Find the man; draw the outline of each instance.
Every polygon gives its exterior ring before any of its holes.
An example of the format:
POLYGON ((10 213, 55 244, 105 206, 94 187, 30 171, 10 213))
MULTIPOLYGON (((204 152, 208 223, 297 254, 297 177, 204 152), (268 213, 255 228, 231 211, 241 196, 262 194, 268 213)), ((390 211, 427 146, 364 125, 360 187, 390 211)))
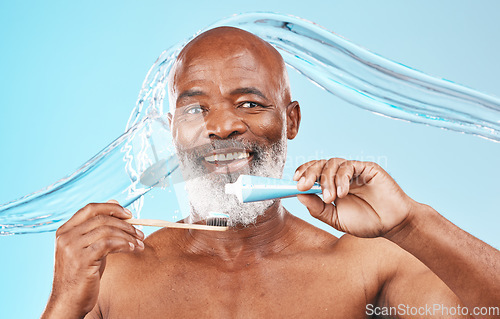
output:
POLYGON ((225 183, 232 181, 241 173, 279 177, 284 165, 287 140, 297 136, 300 122, 300 107, 291 98, 285 66, 280 54, 262 39, 239 29, 224 27, 205 32, 185 46, 174 65, 170 78, 171 128, 185 178, 194 217, 206 219, 211 210, 228 213, 230 229, 224 233, 195 230, 161 229, 145 239, 142 233, 124 221, 132 215, 116 202, 87 205, 58 230, 53 290, 43 318, 197 318, 201 317, 234 318, 365 318, 370 317, 433 318, 458 318, 478 307, 494 307, 500 304, 500 252, 453 225, 431 208, 410 199, 386 172, 374 163, 333 159, 308 162, 298 168, 294 177, 300 190, 307 190, 318 180, 323 190, 323 199, 315 195, 299 195, 299 199, 315 217, 347 234, 339 239, 295 217, 283 208, 279 200, 241 205, 223 191, 225 183))

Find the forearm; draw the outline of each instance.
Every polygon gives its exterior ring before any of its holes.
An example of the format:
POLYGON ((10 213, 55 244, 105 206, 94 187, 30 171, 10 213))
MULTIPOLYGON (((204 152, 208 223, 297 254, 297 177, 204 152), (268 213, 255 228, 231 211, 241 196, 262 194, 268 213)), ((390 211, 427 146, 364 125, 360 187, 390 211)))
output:
POLYGON ((53 306, 49 304, 45 309, 41 317, 41 319, 60 319, 58 318, 64 319, 68 319, 72 318, 77 319, 82 319, 86 317, 84 316, 78 315, 76 314, 72 315, 67 312, 64 310, 56 306, 53 306))
POLYGON ((388 233, 386 237, 419 259, 430 269, 469 307, 499 306, 500 294, 500 252, 454 225, 430 207, 426 205, 418 204, 416 209, 404 226, 397 230, 388 233))
POLYGON ((58 299, 56 296, 52 295, 51 296, 43 313, 40 319, 60 319, 58 318, 65 319, 83 319, 86 314, 78 309, 74 309, 74 307, 68 306, 68 303, 58 299))

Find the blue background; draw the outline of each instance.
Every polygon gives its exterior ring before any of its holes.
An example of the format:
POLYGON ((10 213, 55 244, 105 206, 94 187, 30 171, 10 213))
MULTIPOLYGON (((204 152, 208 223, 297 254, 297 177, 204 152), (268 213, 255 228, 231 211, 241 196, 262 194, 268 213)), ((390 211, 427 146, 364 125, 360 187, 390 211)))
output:
MULTIPOLYGON (((378 54, 436 76, 442 77, 500 97, 498 52, 500 48, 500 1, 335 1, 265 1, 243 2, 232 1, 138 1, 88 1, 84 2, 50 1, 1 1, 0 6, 0 140, 1 204, 39 189, 72 172, 123 132, 147 70, 163 50, 219 19, 237 13, 252 11, 271 11, 296 15, 315 22, 378 54)), ((460 227, 496 247, 500 247, 498 200, 500 194, 499 177, 500 144, 471 136, 377 116, 346 103, 323 91, 291 71, 292 93, 302 106, 303 122, 299 136, 289 144, 289 163, 286 168, 287 175, 303 161, 334 156, 378 161, 415 200, 429 204, 460 227)), ((0 318, 34 318, 41 314, 50 292, 53 271, 54 233, 0 237, 0 318)), ((319 222, 312 221, 303 207, 293 198, 284 203, 293 213, 323 227, 319 222)))

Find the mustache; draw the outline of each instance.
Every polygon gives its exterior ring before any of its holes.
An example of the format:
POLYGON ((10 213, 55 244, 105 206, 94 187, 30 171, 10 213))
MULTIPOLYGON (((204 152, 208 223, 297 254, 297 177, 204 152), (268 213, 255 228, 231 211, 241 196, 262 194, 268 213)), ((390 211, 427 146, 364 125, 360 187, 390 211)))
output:
POLYGON ((258 143, 242 139, 222 139, 220 140, 213 140, 206 144, 201 145, 191 148, 178 148, 178 152, 182 155, 187 156, 192 159, 200 161, 206 156, 215 152, 226 149, 244 150, 248 151, 254 155, 254 159, 257 159, 261 157, 260 155, 264 152, 264 147, 258 143))

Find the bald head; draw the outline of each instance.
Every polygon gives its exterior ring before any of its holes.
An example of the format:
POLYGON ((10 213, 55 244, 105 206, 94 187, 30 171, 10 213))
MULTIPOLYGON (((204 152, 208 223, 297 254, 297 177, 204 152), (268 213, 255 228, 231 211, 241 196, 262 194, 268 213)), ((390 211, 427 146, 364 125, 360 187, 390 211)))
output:
MULTIPOLYGON (((178 84, 184 81, 186 77, 195 78, 207 75, 206 66, 210 65, 219 70, 218 75, 228 77, 232 71, 236 76, 245 77, 245 71, 257 72, 261 75, 261 81, 267 83, 270 93, 278 98, 280 106, 285 106, 291 102, 291 98, 288 77, 285 64, 281 56, 275 48, 265 41, 249 32, 234 27, 219 27, 207 31, 201 34, 188 43, 181 51, 170 72, 169 87, 171 109, 176 107, 177 100, 182 92, 179 92, 178 84)), ((214 77, 212 81, 217 82, 218 77, 214 77)), ((213 71, 210 76, 214 75, 213 71)))

